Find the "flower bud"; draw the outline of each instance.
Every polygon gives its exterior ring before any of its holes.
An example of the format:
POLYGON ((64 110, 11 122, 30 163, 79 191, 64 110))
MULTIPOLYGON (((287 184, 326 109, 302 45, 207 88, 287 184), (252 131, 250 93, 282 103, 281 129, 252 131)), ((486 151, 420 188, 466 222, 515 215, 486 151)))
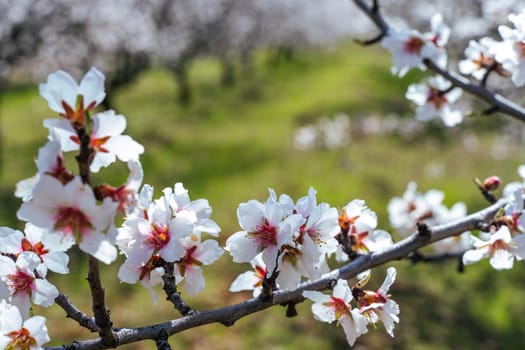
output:
POLYGON ((501 181, 499 177, 495 176, 488 176, 483 182, 481 188, 484 191, 493 191, 499 188, 499 186, 501 183, 501 181))

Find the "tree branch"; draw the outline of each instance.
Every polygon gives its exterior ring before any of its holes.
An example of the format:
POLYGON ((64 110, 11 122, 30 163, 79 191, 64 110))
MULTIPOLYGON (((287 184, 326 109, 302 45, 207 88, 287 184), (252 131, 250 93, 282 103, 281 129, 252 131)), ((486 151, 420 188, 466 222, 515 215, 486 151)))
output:
POLYGON ((96 324, 99 328, 99 332, 102 342, 105 347, 114 347, 117 343, 117 338, 112 329, 112 323, 109 310, 105 307, 105 292, 102 286, 100 276, 99 263, 97 259, 90 255, 89 256, 89 270, 87 278, 90 287, 92 298, 92 308, 96 324))
MULTIPOLYGON (((468 79, 456 73, 440 67, 435 63, 429 59, 424 59, 423 62, 427 68, 451 82, 454 86, 458 87, 488 103, 499 112, 506 114, 520 121, 525 122, 525 108, 513 102, 498 94, 488 90, 485 86, 471 83, 468 79)), ((356 5, 373 21, 382 34, 387 35, 390 30, 390 28, 386 22, 378 9, 374 9, 377 5, 371 7, 366 4, 364 0, 353 0, 356 5)))
POLYGON ((57 303, 66 313, 66 317, 70 318, 76 321, 83 327, 88 329, 92 332, 99 332, 99 328, 95 322, 94 318, 90 317, 84 313, 75 306, 72 303, 68 297, 64 294, 60 293, 58 297, 55 299, 55 303, 57 303))
MULTIPOLYGON (((461 219, 446 224, 429 227, 429 236, 421 234, 417 232, 395 244, 387 250, 359 256, 351 262, 324 275, 318 280, 305 282, 299 285, 297 289, 289 291, 285 290, 274 291, 271 300, 255 298, 233 305, 217 309, 202 311, 166 322, 144 327, 132 328, 124 328, 115 332, 117 342, 112 346, 118 346, 148 339, 153 340, 158 339, 159 332, 164 328, 170 336, 177 333, 206 324, 219 323, 226 325, 232 325, 239 319, 243 317, 276 305, 296 303, 304 300, 302 293, 306 290, 324 290, 330 288, 338 278, 349 279, 366 270, 383 265, 388 262, 401 259, 418 249, 422 247, 451 236, 457 235, 465 231, 478 229, 482 224, 490 220, 508 201, 501 199, 493 205, 461 219)), ((70 345, 46 348, 50 350, 80 350, 103 349, 108 347, 102 338, 78 341, 70 345)))

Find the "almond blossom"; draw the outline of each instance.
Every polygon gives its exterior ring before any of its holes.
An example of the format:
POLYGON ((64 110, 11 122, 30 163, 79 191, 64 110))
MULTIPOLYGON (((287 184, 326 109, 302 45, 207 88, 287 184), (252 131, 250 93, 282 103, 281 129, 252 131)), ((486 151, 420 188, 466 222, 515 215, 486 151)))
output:
MULTIPOLYGON (((364 254, 383 250, 393 245, 392 237, 388 232, 381 230, 376 230, 377 224, 377 215, 365 205, 365 201, 360 199, 355 199, 342 208, 338 219, 341 230, 341 234, 346 234, 353 252, 360 254, 364 254)), ((345 261, 349 258, 340 251, 338 254, 338 261, 345 261)))
POLYGON ((509 21, 513 23, 515 28, 512 28, 502 25, 498 27, 499 33, 503 40, 503 42, 496 53, 496 59, 500 62, 502 62, 503 68, 507 70, 512 74, 511 79, 515 86, 520 87, 525 85, 525 12, 518 14, 510 14, 508 17, 509 21))
POLYGON ((521 259, 525 258, 525 235, 522 234, 512 237, 510 232, 507 226, 501 226, 497 231, 491 234, 487 241, 473 236, 472 237, 474 249, 466 251, 463 255, 463 263, 466 265, 472 264, 485 258, 489 258, 490 265, 496 270, 511 269, 516 258, 521 260, 521 259))
POLYGON ((202 272, 201 266, 206 265, 210 265, 222 256, 224 251, 219 246, 216 240, 209 239, 202 242, 201 241, 200 235, 194 233, 182 240, 185 251, 185 255, 175 263, 175 271, 176 283, 179 284, 184 280, 184 287, 190 296, 202 291, 205 287, 205 281, 202 272))
POLYGON ((502 44, 489 37, 484 37, 478 42, 471 40, 468 46, 465 50, 466 59, 459 62, 458 66, 461 73, 466 75, 470 75, 479 80, 483 80, 489 70, 494 71, 503 76, 508 76, 509 72, 504 69, 501 62, 497 61, 495 56, 502 44))
MULTIPOLYGON (((127 135, 122 135, 126 127, 126 120, 124 116, 116 114, 112 109, 92 116, 93 124, 90 147, 96 152, 89 169, 96 173, 103 167, 107 167, 118 159, 125 162, 132 160, 137 160, 144 151, 144 147, 127 135)), ((80 141, 75 130, 69 121, 58 119, 48 119, 44 121, 44 126, 50 130, 50 138, 55 139, 60 143, 63 151, 74 151, 80 149, 80 141)))
POLYGON ((305 221, 302 215, 296 213, 285 217, 285 212, 282 206, 271 197, 264 203, 254 200, 240 204, 237 213, 240 226, 243 230, 236 233, 229 237, 226 243, 226 250, 230 252, 234 262, 249 262, 258 254, 262 252, 262 259, 266 265, 269 271, 274 271, 277 267, 276 263, 279 255, 279 251, 284 244, 289 243, 293 244, 293 234, 298 231, 305 221))
POLYGON ((245 290, 253 290, 253 296, 256 297, 261 294, 263 282, 267 275, 268 271, 262 259, 261 254, 258 254, 250 263, 253 269, 252 271, 247 271, 239 275, 232 283, 229 289, 232 292, 237 292, 245 290))
POLYGON ((0 349, 38 350, 43 349, 43 345, 50 341, 47 328, 45 324, 46 320, 43 316, 35 316, 25 319, 16 306, 8 304, 5 300, 0 300, 0 349))
POLYGON ((367 326, 368 322, 366 318, 361 313, 358 308, 352 308, 351 302, 353 299, 352 292, 346 280, 339 279, 333 290, 333 294, 329 295, 316 291, 304 291, 303 296, 313 301, 312 310, 315 319, 322 322, 331 323, 336 320, 338 325, 341 325, 346 335, 346 339, 351 346, 354 344, 357 337, 368 332, 367 326))
POLYGON ((453 105, 462 95, 462 90, 459 88, 452 88, 452 84, 441 76, 438 75, 427 79, 425 83, 421 84, 411 84, 406 93, 406 98, 417 104, 416 113, 416 119, 423 121, 428 121, 437 116, 441 118, 445 125, 449 127, 456 125, 462 122, 463 118, 463 114, 458 108, 453 105))
POLYGON ((96 106, 101 103, 105 96, 104 84, 105 78, 103 74, 97 69, 93 67, 85 74, 79 85, 67 72, 59 70, 49 75, 46 83, 40 84, 39 88, 40 94, 48 103, 50 109, 60 114, 70 121, 76 123, 85 124, 85 112, 92 109, 96 106))
POLYGON ((397 273, 395 267, 389 267, 384 282, 376 292, 368 290, 358 289, 353 291, 358 303, 360 312, 365 315, 369 323, 376 323, 379 319, 383 323, 388 334, 393 337, 394 324, 399 322, 398 314, 400 312, 398 304, 394 300, 390 299, 388 292, 396 277, 397 273))
POLYGON ((36 163, 38 171, 36 175, 31 178, 22 180, 17 183, 16 188, 15 196, 21 198, 24 202, 28 200, 32 197, 33 190, 40 178, 42 174, 44 174, 55 177, 64 184, 70 181, 74 176, 66 167, 64 157, 59 143, 55 141, 49 141, 47 144, 39 149, 38 155, 36 163))
POLYGON ((120 268, 117 275, 120 281, 125 283, 134 284, 138 281, 147 289, 152 299, 154 305, 157 303, 157 296, 153 288, 154 286, 162 284, 162 277, 165 273, 164 269, 161 265, 163 264, 162 258, 157 254, 154 254, 145 262, 139 259, 127 258, 126 260, 120 268))
POLYGON ((24 233, 5 227, 0 228, 2 234, 0 237, 0 253, 9 254, 16 257, 25 252, 34 252, 40 259, 45 268, 60 274, 67 274, 69 271, 67 266, 69 258, 65 251, 69 249, 74 242, 73 240, 66 240, 62 239, 57 235, 50 234, 49 232, 27 222, 24 233))
POLYGON ((412 68, 418 67, 424 70, 423 59, 427 58, 433 61, 439 66, 444 67, 447 61, 447 56, 443 46, 446 44, 450 35, 450 29, 443 23, 441 15, 437 14, 431 20, 431 32, 423 34, 413 29, 389 30, 386 36, 385 36, 380 44, 391 52, 393 62, 392 73, 402 77, 412 68))
POLYGON ((59 293, 55 286, 44 279, 45 275, 45 270, 39 269, 40 259, 37 255, 31 252, 25 252, 16 257, 16 262, 6 256, 0 256, 0 281, 2 282, 4 290, 3 297, 8 297, 12 304, 16 305, 24 315, 28 315, 31 302, 35 304, 47 307, 53 304, 55 299, 59 293), (38 276, 34 273, 38 268, 38 276))
POLYGON ((80 249, 108 265, 117 258, 117 251, 110 237, 106 233, 115 215, 117 204, 112 202, 109 198, 104 199, 101 205, 97 205, 94 194, 90 186, 82 183, 80 177, 76 177, 65 185, 55 178, 44 174, 33 191, 33 198, 29 201, 23 203, 17 214, 19 219, 24 220, 58 235, 63 239, 69 240, 73 239, 78 244, 80 249))

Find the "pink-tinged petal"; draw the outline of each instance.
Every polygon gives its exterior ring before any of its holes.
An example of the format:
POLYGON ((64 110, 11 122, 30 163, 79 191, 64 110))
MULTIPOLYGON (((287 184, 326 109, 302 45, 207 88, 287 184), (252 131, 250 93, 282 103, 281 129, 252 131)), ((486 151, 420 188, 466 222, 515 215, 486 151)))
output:
POLYGON ((101 168, 107 167, 116 161, 116 155, 113 153, 107 153, 97 152, 90 166, 90 171, 94 173, 98 173, 99 172, 101 168))
MULTIPOLYGON (((44 127, 49 128, 49 139, 53 142, 57 142, 60 146, 60 150, 64 152, 80 150, 79 144, 73 141, 72 137, 76 137, 76 132, 73 128, 68 120, 64 119, 55 119, 45 119, 43 123, 44 127)), ((54 161, 56 162, 56 158, 54 161)))
POLYGON ((107 240, 107 236, 101 233, 97 232, 91 232, 88 234, 83 235, 83 239, 79 244, 80 249, 96 258, 106 264, 109 264, 114 261, 117 257, 117 251, 116 247, 107 240))
POLYGON ((343 300, 346 304, 350 303, 350 302, 353 298, 351 291, 346 280, 338 279, 337 283, 333 289, 333 296, 343 300))
POLYGON ((189 296, 195 295, 205 289, 205 281, 202 273, 202 269, 197 266, 187 266, 186 268, 184 280, 184 287, 189 296))
POLYGON ((238 208, 237 213, 239 224, 244 231, 251 232, 255 231, 258 225, 262 224, 265 218, 265 208, 263 204, 255 200, 251 200, 245 203, 241 203, 238 208))
POLYGON ((230 252, 234 262, 249 262, 260 252, 257 244, 254 240, 248 239, 246 231, 239 231, 228 238, 226 242, 226 250, 230 252))
POLYGON ((219 245, 217 241, 209 239, 203 242, 198 248, 195 255, 196 259, 203 263, 203 265, 209 265, 211 264, 221 257, 224 251, 219 245))
POLYGON ((391 286, 394 282, 396 278, 397 273, 395 268, 390 266, 387 270, 386 278, 381 286, 378 291, 380 293, 384 296, 386 296, 391 286))
POLYGON ((143 169, 141 164, 140 161, 136 160, 137 159, 133 159, 128 161, 127 165, 130 172, 127 181, 127 188, 131 189, 135 191, 138 191, 143 180, 144 176, 143 169))
POLYGON ((104 86, 105 77, 99 70, 94 67, 92 67, 84 76, 78 88, 78 94, 83 96, 84 102, 84 108, 97 105, 101 103, 105 97, 104 86))
POLYGON ((59 293, 57 289, 54 285, 47 281, 43 279, 38 278, 34 280, 35 287, 31 293, 31 298, 33 303, 46 307, 51 306, 54 302, 55 298, 58 297, 59 293))
POLYGON ((262 259, 267 268, 269 274, 274 273, 272 272, 276 269, 277 259, 279 252, 278 247, 276 246, 268 246, 268 247, 263 250, 265 251, 262 251, 262 259))
POLYGON ((181 239, 188 236, 192 234, 194 226, 192 221, 186 217, 179 215, 169 221, 169 228, 172 239, 181 239))
POLYGON ((252 290, 257 288, 257 284, 259 284, 261 280, 254 271, 246 271, 238 276, 232 283, 229 289, 230 292, 237 292, 245 290, 252 290))
POLYGON ((139 280, 140 276, 140 269, 141 265, 140 264, 138 265, 128 258, 121 266, 119 269, 118 274, 118 278, 119 278, 121 282, 129 283, 130 284, 134 284, 139 280))
POLYGON ((53 230, 55 222, 53 219, 54 212, 48 209, 36 204, 32 201, 30 201, 22 204, 20 208, 17 213, 17 217, 21 220, 25 220, 33 224, 46 229, 53 230))
POLYGON ((98 231, 102 231, 106 230, 110 226, 113 221, 117 211, 118 203, 113 202, 110 198, 105 198, 102 205, 92 208, 90 215, 93 218, 92 223, 98 231))
POLYGON ((495 250, 491 257, 489 261, 492 267, 497 270, 507 269, 511 269, 513 267, 514 259, 515 259, 514 255, 510 252, 506 250, 502 249, 498 249, 496 250, 495 250))
POLYGON ((208 233, 210 235, 215 237, 219 237, 218 236, 221 230, 218 224, 214 221, 210 219, 202 219, 196 223, 195 230, 202 232, 208 233))
POLYGON ((39 173, 50 171, 54 171, 56 167, 57 163, 57 158, 62 156, 60 143, 56 141, 49 141, 46 145, 40 148, 37 159, 37 166, 39 173))
POLYGON ((33 192, 34 189, 40 178, 40 176, 37 172, 33 177, 22 180, 18 182, 17 181, 15 192, 15 197, 20 198, 21 198, 23 202, 27 202, 28 201, 32 198, 33 192))
POLYGON ((5 299, 0 302, 1 325, 2 333, 7 333, 18 330, 22 327, 23 323, 23 319, 21 313, 17 307, 8 303, 5 299))
POLYGON ((367 321, 365 317, 359 313, 358 309, 353 309, 350 314, 340 319, 340 323, 345 333, 347 341, 351 347, 355 342, 355 341, 359 336, 368 332, 367 325, 367 321))
POLYGON ((22 232, 5 227, 1 227, 0 240, 0 252, 8 254, 19 254, 22 250, 21 243, 24 236, 22 232))
POLYGON ((297 287, 301 280, 301 275, 288 261, 284 261, 279 264, 279 274, 276 280, 279 287, 284 290, 292 290, 297 287))
POLYGON ((40 84, 39 88, 40 94, 48 103, 50 109, 58 113, 65 113, 62 105, 62 101, 66 102, 70 106, 74 109, 77 95, 78 86, 74 79, 66 72, 60 70, 49 75, 46 83, 40 84))
POLYGON ((159 254, 162 258, 168 262, 174 262, 182 258, 185 254, 185 250, 183 245, 180 240, 172 235, 169 242, 166 246, 159 250, 159 254))
POLYGON ((10 258, 6 256, 0 255, 0 276, 6 276, 10 274, 13 274, 16 270, 16 266, 14 261, 10 258))
POLYGON ((68 255, 66 253, 58 251, 54 251, 44 255, 43 258, 45 265, 53 272, 61 274, 65 274, 69 273, 68 265, 69 259, 68 255))
POLYGON ((126 162, 133 159, 138 159, 140 155, 144 153, 144 147, 140 144, 127 135, 118 135, 110 138, 105 144, 105 148, 111 153, 115 154, 118 159, 122 161, 126 162))
POLYGON ((95 114, 92 118, 93 118, 93 136, 96 138, 100 138, 108 136, 116 136, 122 134, 126 127, 126 120, 124 116, 117 114, 112 110, 109 110, 104 112, 95 114))
POLYGON ((484 258, 488 257, 488 248, 484 249, 484 248, 480 249, 476 249, 467 251, 463 254, 462 260, 464 265, 467 265, 475 263, 479 261, 484 258))
POLYGON ((397 315, 398 315, 400 311, 397 303, 393 300, 389 299, 383 306, 375 310, 384 325, 386 332, 392 337, 394 336, 393 332, 395 325, 395 323, 399 323, 399 319, 397 315))
POLYGON ((42 345, 50 341, 50 337, 49 337, 47 328, 45 324, 46 320, 43 316, 33 316, 25 321, 22 326, 27 329, 31 335, 36 341, 38 345, 42 345))

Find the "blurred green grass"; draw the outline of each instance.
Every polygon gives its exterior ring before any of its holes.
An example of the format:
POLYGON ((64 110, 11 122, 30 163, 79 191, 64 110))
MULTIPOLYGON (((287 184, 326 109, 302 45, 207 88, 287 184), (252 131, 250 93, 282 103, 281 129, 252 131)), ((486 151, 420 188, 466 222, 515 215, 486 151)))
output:
MULTIPOLYGON (((177 86, 167 71, 155 69, 142 74, 136 82, 118 90, 113 98, 117 112, 127 116, 128 125, 126 133, 145 146, 146 152, 141 159, 145 170, 145 183, 155 185, 157 197, 162 189, 182 181, 193 199, 207 198, 214 209, 213 217, 222 228, 221 242, 238 229, 236 210, 239 203, 254 198, 264 201, 269 187, 297 198, 306 194, 310 185, 318 189, 318 198, 340 208, 354 198, 362 198, 379 214, 381 228, 389 228, 386 207, 390 198, 403 193, 408 182, 415 179, 422 191, 437 187, 447 193, 446 202, 465 201, 472 212, 486 205, 472 183, 471 178, 498 174, 505 181, 517 180, 516 167, 524 161, 518 145, 510 145, 510 158, 495 161, 489 155, 497 134, 487 131, 505 120, 473 120, 471 125, 478 130, 480 145, 474 153, 467 153, 460 145, 457 131, 445 130, 438 122, 432 129, 436 135, 407 140, 394 136, 372 136, 353 139, 349 147, 334 151, 320 150, 298 151, 292 147, 293 130, 304 122, 314 122, 321 116, 345 111, 350 117, 393 112, 410 117, 411 109, 403 97, 407 85, 422 75, 414 73, 401 80, 389 74, 389 57, 379 49, 344 45, 329 52, 306 52, 289 61, 271 62, 271 52, 260 52, 250 75, 241 76, 235 86, 229 88, 219 85, 220 67, 213 59, 202 58, 191 65, 190 79, 194 94, 192 103, 184 107, 176 103, 177 86), (445 171, 442 177, 428 176, 428 164, 437 164, 445 171)), ((392 339, 379 327, 358 339, 357 343, 369 349, 521 348, 525 333, 521 325, 525 319, 525 281, 521 262, 513 271, 495 273, 485 262, 468 268, 465 274, 457 274, 454 262, 437 265, 412 265, 403 261, 393 263, 400 271, 391 293, 401 308, 400 322, 392 339)), ((231 328, 211 324, 170 337, 173 348, 200 349, 242 349, 252 347, 271 349, 347 349, 343 331, 335 326, 318 323, 312 319, 307 303, 298 306, 299 316, 288 321, 280 307, 241 319, 231 328)), ((20 202, 12 196, 16 181, 33 175, 35 168, 33 160, 48 135, 41 120, 52 115, 34 85, 11 88, 3 97, 0 114, 2 125, 2 162, 0 190, 0 215, 3 225, 21 227, 15 214, 20 202)), ((160 296, 158 305, 154 306, 144 288, 119 283, 116 276, 120 261, 104 269, 104 281, 115 327, 133 327, 175 318, 179 315, 160 296)), ((248 265, 232 265, 230 256, 224 255, 217 264, 204 269, 208 286, 203 293, 186 301, 197 309, 220 307, 248 298, 249 294, 233 294, 226 291, 237 274, 248 269, 248 265)), ((85 275, 85 257, 72 253, 71 275, 50 277, 80 307, 89 312, 89 300, 85 275)), ((64 319, 62 310, 55 306, 48 309, 35 309, 49 316, 48 324, 54 345, 94 336, 79 329, 73 321, 64 319)), ((116 185, 126 177, 125 166, 115 165, 94 177, 94 182, 107 180, 116 185)), ((370 287, 378 287, 384 276, 384 268, 379 268, 370 287)), ((123 347, 129 349, 154 349, 152 341, 123 347)))

